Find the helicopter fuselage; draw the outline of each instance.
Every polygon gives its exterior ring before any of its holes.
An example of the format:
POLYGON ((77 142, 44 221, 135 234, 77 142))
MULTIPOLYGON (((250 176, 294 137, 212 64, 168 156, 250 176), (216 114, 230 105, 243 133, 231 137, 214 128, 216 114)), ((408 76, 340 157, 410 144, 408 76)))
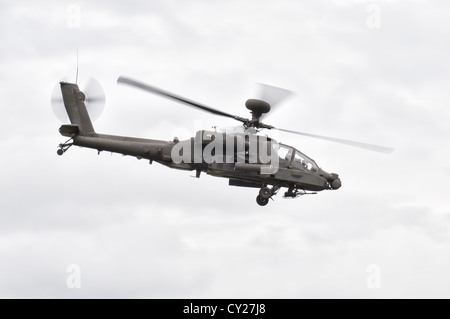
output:
MULTIPOLYGON (((176 137, 171 141, 156 140, 94 133, 87 136, 73 135, 73 145, 95 149, 99 152, 105 151, 127 155, 159 163, 168 167, 181 170, 195 171, 198 178, 201 172, 218 177, 228 178, 230 186, 236 186, 262 188, 271 185, 278 188, 285 187, 295 190, 312 191, 319 191, 338 188, 338 182, 332 182, 339 179, 337 174, 330 174, 320 169, 312 159, 290 146, 278 143, 274 140, 263 136, 241 133, 221 133, 210 131, 199 131, 194 138, 179 141, 176 137)), ((64 133, 64 124, 60 132, 64 133)))

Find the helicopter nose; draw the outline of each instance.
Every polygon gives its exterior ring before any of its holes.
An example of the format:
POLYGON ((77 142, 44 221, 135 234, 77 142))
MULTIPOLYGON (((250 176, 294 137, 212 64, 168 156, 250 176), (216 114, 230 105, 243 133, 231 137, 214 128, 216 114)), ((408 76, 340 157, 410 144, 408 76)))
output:
POLYGON ((340 188, 342 185, 340 178, 338 178, 334 179, 333 181, 331 181, 330 185, 332 189, 336 189, 335 190, 340 188))
POLYGON ((335 189, 339 189, 342 185, 341 181, 338 174, 334 173, 331 173, 331 174, 321 169, 320 170, 319 172, 320 176, 321 176, 327 180, 331 188, 337 190, 335 189))
POLYGON ((338 174, 334 173, 331 173, 329 177, 327 179, 332 189, 336 190, 339 189, 342 185, 341 181, 338 174))

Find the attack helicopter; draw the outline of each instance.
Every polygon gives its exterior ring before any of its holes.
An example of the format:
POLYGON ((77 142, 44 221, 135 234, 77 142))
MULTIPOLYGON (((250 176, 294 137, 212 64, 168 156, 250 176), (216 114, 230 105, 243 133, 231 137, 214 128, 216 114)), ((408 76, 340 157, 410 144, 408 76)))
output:
POLYGON ((58 145, 57 155, 62 155, 73 145, 97 150, 98 152, 107 151, 149 160, 150 165, 155 162, 173 169, 195 171, 198 179, 203 172, 209 175, 228 179, 230 186, 248 187, 259 189, 256 199, 257 204, 264 206, 283 188, 287 188, 284 198, 295 198, 325 190, 338 190, 342 184, 338 173, 329 173, 319 167, 315 161, 294 147, 281 143, 269 137, 257 134, 263 129, 274 130, 336 142, 384 153, 392 152, 392 148, 279 128, 261 122, 262 118, 270 112, 271 106, 268 102, 261 99, 248 99, 245 104, 251 114, 251 118, 245 118, 222 111, 127 77, 120 76, 116 83, 126 85, 170 99, 200 110, 241 122, 244 128, 243 132, 222 132, 206 130, 197 131, 195 136, 187 140, 174 139, 167 141, 96 133, 94 129, 86 104, 89 99, 76 83, 60 82, 63 103, 71 123, 62 125, 59 129, 60 134, 70 139, 58 145))

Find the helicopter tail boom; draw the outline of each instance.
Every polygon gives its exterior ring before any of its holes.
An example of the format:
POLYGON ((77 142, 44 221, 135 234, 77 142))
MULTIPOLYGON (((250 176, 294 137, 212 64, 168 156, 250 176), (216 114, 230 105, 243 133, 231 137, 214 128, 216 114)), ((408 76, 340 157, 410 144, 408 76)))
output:
POLYGON ((91 136, 95 135, 95 132, 85 104, 84 102, 86 98, 85 94, 80 90, 77 84, 62 82, 60 84, 63 97, 64 104, 68 115, 72 125, 65 125, 61 126, 60 131, 61 134, 67 136, 81 135, 86 136, 91 136))

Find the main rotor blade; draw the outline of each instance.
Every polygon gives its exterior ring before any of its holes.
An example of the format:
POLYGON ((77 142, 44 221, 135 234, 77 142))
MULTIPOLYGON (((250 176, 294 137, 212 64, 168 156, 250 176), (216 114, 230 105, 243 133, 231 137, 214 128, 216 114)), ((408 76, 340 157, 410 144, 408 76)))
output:
POLYGON ((258 99, 262 100, 270 104, 271 108, 270 112, 262 114, 259 119, 264 120, 269 114, 273 114, 274 110, 278 109, 278 107, 283 101, 294 93, 293 91, 270 85, 261 83, 255 83, 259 89, 257 95, 258 99))
POLYGON ((383 153, 390 153, 395 150, 392 148, 376 145, 370 144, 354 141, 337 138, 324 136, 313 134, 300 132, 289 130, 284 129, 274 128, 280 131, 311 137, 320 139, 334 142, 348 145, 373 151, 383 153))
POLYGON ((246 120, 238 116, 233 115, 207 106, 180 96, 146 84, 131 79, 126 77, 120 76, 117 81, 119 83, 125 84, 139 88, 152 93, 184 103, 188 105, 202 110, 213 114, 230 118, 243 122, 247 121, 246 120))
POLYGON ((258 94, 258 98, 269 103, 273 109, 275 107, 279 104, 284 100, 294 93, 294 92, 286 89, 266 84, 262 83, 257 83, 258 88, 259 90, 258 94))

